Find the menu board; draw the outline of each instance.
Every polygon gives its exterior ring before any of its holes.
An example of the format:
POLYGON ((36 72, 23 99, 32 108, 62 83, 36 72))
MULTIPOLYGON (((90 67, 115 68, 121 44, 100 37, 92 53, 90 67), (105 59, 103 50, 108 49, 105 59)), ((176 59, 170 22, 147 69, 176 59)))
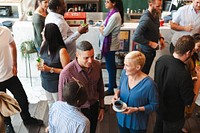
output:
POLYGON ((121 30, 119 35, 120 37, 119 36, 120 40, 120 50, 125 52, 129 52, 130 37, 130 30, 121 30))

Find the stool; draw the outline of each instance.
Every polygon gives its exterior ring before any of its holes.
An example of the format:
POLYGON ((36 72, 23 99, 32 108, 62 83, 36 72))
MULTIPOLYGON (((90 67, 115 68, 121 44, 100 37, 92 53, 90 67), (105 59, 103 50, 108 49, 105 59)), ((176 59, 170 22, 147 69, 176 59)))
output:
POLYGON ((30 58, 30 54, 37 53, 37 57, 38 55, 38 54, 33 41, 32 40, 30 41, 26 41, 22 42, 21 46, 20 47, 22 54, 25 58, 26 70, 26 77, 28 77, 28 73, 27 68, 29 68, 29 73, 31 86, 32 88, 32 78, 31 71, 30 58))

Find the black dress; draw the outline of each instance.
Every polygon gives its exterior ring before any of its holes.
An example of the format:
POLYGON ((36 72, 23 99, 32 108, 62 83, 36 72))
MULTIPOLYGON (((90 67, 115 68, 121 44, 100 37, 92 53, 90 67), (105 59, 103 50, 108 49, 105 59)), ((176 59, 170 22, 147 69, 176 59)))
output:
MULTIPOLYGON (((49 92, 54 93, 58 92, 58 86, 59 78, 59 74, 55 73, 53 73, 41 71, 41 76, 42 86, 45 90, 49 92)), ((41 57, 44 61, 44 65, 45 64, 50 67, 58 68, 62 68, 62 63, 61 65, 60 59, 59 52, 61 48, 63 48, 64 47, 60 47, 57 51, 55 56, 52 61, 51 58, 47 51, 48 50, 44 51, 41 55, 41 57)))

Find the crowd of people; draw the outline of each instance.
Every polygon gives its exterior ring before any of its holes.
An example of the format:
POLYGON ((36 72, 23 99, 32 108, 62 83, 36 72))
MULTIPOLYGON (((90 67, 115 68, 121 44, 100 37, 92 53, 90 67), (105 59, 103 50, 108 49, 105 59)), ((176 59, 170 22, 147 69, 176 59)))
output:
MULTIPOLYGON (((103 121, 105 114, 104 96, 113 95, 111 103, 113 103, 119 99, 126 104, 126 108, 122 111, 116 113, 116 116, 120 133, 147 133, 149 114, 156 111, 156 120, 153 133, 171 133, 186 132, 184 125, 186 119, 191 116, 194 107, 194 103, 198 95, 200 86, 200 64, 199 60, 200 42, 200 26, 199 22, 200 12, 200 0, 192 0, 192 5, 186 5, 180 8, 174 13, 173 18, 170 22, 171 29, 175 30, 169 50, 172 54, 162 56, 156 61, 154 75, 154 79, 148 75, 151 69, 156 54, 156 50, 161 50, 166 47, 165 41, 159 30, 160 25, 159 21, 162 9, 162 0, 148 0, 148 8, 141 17, 138 25, 131 39, 139 44, 138 50, 129 52, 125 57, 124 62, 124 69, 122 70, 118 88, 116 81, 115 51, 120 50, 120 42, 119 38, 120 28, 124 21, 124 9, 122 0, 106 0, 104 4, 109 11, 105 20, 99 28, 100 34, 100 46, 102 57, 105 57, 106 68, 108 72, 109 83, 104 85, 101 67, 101 63, 94 59, 94 49, 91 43, 85 40, 76 44, 76 40, 83 34, 88 33, 88 25, 84 26, 79 26, 77 32, 72 31, 63 16, 65 12, 66 5, 64 0, 38 0, 38 6, 35 10, 33 20, 34 34, 35 38, 34 43, 40 57, 44 62, 44 64, 37 63, 37 68, 41 73, 41 82, 46 94, 49 107, 49 120, 47 130, 50 133, 60 133, 64 132, 77 133, 95 133, 98 121, 103 121), (108 90, 104 91, 104 86, 108 87, 108 90), (113 88, 117 88, 115 92, 113 88)), ((17 76, 17 52, 16 45, 10 30, 4 26, 0 26, 0 91, 4 93, 8 89, 13 95, 19 105, 20 114, 23 121, 24 125, 34 125, 39 126, 43 125, 43 121, 30 116, 28 105, 29 106, 28 100, 22 84, 17 76)), ((4 121, 6 133, 15 133, 10 117, 5 117, 4 121)))

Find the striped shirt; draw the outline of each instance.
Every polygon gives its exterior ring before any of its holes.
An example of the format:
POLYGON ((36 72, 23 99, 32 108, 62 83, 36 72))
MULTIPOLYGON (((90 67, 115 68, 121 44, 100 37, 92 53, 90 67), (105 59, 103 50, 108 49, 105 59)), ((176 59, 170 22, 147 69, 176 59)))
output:
POLYGON ((58 101, 56 102, 55 102, 50 110, 49 115, 49 133, 89 133, 90 131, 90 123, 88 119, 83 115, 77 107, 72 106, 68 104, 67 103, 67 102, 58 101))

